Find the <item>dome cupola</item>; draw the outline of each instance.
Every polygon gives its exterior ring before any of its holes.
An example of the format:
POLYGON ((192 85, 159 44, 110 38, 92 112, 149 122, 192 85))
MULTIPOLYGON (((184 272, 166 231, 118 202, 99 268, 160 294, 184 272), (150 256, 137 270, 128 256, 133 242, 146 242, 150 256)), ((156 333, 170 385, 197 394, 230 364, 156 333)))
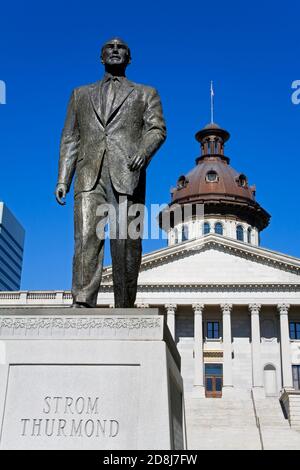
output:
POLYGON ((215 123, 212 122, 196 133, 195 137, 197 141, 201 143, 201 156, 197 160, 201 159, 205 156, 214 155, 218 155, 224 158, 224 145, 226 141, 230 138, 230 134, 225 130, 221 128, 215 123))

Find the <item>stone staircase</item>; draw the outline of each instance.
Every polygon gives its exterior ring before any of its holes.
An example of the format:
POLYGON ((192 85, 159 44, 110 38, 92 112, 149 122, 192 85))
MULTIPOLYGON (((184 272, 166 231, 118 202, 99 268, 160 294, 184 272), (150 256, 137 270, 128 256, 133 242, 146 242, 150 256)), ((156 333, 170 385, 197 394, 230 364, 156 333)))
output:
POLYGON ((196 398, 191 394, 186 394, 185 401, 187 432, 187 444, 189 450, 262 450, 300 450, 300 432, 292 429, 284 415, 278 398, 257 396, 254 394, 252 399, 250 391, 235 391, 231 396, 219 398, 196 398))
POLYGON ((187 444, 189 450, 195 449, 204 450, 220 450, 261 449, 259 433, 256 422, 252 400, 250 392, 241 397, 219 398, 195 398, 191 396, 186 396, 185 402, 186 410, 187 432, 187 444))
POLYGON ((265 398, 254 398, 256 413, 259 419, 260 426, 264 450, 300 450, 300 432, 292 430, 287 419, 285 419, 280 403, 278 398, 269 397, 265 398))

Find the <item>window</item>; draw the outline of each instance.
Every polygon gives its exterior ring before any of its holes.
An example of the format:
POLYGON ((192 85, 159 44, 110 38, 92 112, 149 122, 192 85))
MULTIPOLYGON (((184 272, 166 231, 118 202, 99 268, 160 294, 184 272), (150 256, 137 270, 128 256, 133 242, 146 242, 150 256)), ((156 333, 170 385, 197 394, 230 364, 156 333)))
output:
POLYGON ((223 368, 222 364, 205 364, 205 396, 208 398, 222 398, 223 376, 223 368))
POLYGON ((215 321, 211 321, 207 322, 207 336, 206 334, 207 339, 219 339, 220 337, 220 333, 219 322, 215 321))
POLYGON ((251 243, 251 239, 252 231, 250 227, 249 227, 247 231, 247 241, 250 245, 251 243))
POLYGON ((204 235, 209 234, 211 230, 210 225, 208 222, 205 222, 203 225, 203 233, 204 235))
POLYGON ((188 227, 187 225, 183 225, 182 228, 182 242, 186 241, 187 239, 188 241, 188 227))
POLYGON ((295 390, 300 390, 300 366, 298 365, 294 365, 292 366, 293 378, 293 386, 295 390))
POLYGON ((237 240, 245 242, 244 241, 244 230, 242 226, 240 225, 238 225, 236 229, 236 234, 237 240))
POLYGON ((265 392, 266 396, 277 396, 278 393, 277 388, 277 382, 276 369, 274 365, 272 364, 267 364, 264 368, 264 382, 265 392))
POLYGON ((219 222, 218 221, 215 225, 215 233, 221 235, 223 235, 223 225, 219 222))
POLYGON ((239 185, 239 186, 244 187, 248 186, 247 185, 247 177, 245 175, 241 174, 238 178, 237 181, 239 185))
POLYGON ((209 171, 206 175, 206 181, 211 183, 212 182, 217 182, 218 180, 218 174, 214 171, 213 170, 209 171))
POLYGON ((296 338, 296 340, 300 339, 300 322, 290 322, 289 325, 290 335, 290 339, 295 340, 296 338))
POLYGON ((182 175, 178 178, 177 183, 177 190, 178 190, 182 189, 186 187, 188 183, 188 179, 183 175, 182 175))

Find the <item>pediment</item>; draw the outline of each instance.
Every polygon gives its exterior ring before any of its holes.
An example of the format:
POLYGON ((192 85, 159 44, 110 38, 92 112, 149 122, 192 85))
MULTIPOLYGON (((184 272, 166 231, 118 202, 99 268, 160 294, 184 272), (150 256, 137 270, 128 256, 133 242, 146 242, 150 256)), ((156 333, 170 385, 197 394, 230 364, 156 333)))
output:
MULTIPOLYGON (((267 284, 288 283, 295 284, 300 283, 300 260, 286 255, 243 243, 213 234, 200 239, 187 242, 144 255, 139 277, 139 284, 200 284, 207 283, 211 284, 248 283, 267 284)), ((110 274, 108 269, 104 282, 109 281, 110 274)))

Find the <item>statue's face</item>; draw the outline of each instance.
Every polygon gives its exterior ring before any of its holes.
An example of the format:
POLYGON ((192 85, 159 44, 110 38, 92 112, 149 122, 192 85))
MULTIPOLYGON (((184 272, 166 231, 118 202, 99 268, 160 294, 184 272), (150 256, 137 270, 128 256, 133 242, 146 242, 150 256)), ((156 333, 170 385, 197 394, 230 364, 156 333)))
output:
POLYGON ((118 39, 112 39, 105 44, 102 49, 102 63, 112 66, 115 65, 122 66, 126 66, 130 61, 130 56, 128 46, 122 40, 118 39))

